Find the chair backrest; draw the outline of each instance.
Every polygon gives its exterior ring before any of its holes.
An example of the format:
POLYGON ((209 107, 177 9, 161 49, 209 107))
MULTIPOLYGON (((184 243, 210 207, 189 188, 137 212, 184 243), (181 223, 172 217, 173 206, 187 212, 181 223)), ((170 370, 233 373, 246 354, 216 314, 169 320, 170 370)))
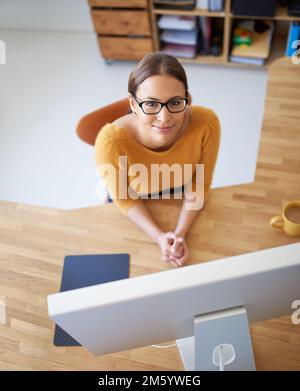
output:
POLYGON ((130 112, 130 107, 129 102, 127 98, 117 101, 97 110, 90 113, 84 116, 79 122, 76 128, 76 132, 80 139, 89 144, 94 145, 97 136, 102 127, 107 123, 110 123, 130 112))

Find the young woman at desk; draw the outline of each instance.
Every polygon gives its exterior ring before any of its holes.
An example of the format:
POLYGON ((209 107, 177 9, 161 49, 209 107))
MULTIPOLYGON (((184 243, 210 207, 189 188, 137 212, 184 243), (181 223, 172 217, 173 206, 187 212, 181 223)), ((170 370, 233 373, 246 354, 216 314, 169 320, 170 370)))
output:
POLYGON ((109 193, 123 213, 149 235, 159 246, 162 252, 162 260, 168 262, 174 266, 179 266, 185 263, 189 255, 189 251, 185 241, 186 236, 193 222, 201 209, 208 194, 217 157, 220 140, 220 125, 216 114, 210 109, 200 106, 191 106, 191 97, 189 93, 186 75, 182 66, 176 58, 159 52, 146 55, 137 65, 130 75, 128 85, 128 98, 132 112, 103 127, 96 138, 95 147, 97 166, 107 185, 109 193), (144 203, 143 198, 151 198, 154 194, 159 195, 168 190, 172 193, 186 189, 183 175, 170 175, 170 188, 165 189, 161 180, 154 181, 151 172, 154 166, 166 164, 170 167, 174 164, 180 165, 183 174, 186 163, 193 166, 192 176, 189 181, 192 185, 193 193, 188 197, 183 195, 183 203, 178 222, 173 232, 163 232, 157 224, 144 203), (204 164, 204 189, 199 207, 195 211, 187 207, 188 203, 195 201, 196 188, 196 164, 204 164), (127 179, 126 197, 120 196, 119 180, 121 176, 127 179), (129 172, 129 168, 137 164, 142 165, 147 169, 147 174, 129 172), (116 172, 116 177, 108 175, 104 176, 103 166, 107 168, 107 164, 112 165, 116 172), (120 156, 125 156, 127 160, 127 165, 120 163, 120 156), (132 186, 139 176, 139 186, 132 186), (132 193, 130 187, 134 188, 132 193))

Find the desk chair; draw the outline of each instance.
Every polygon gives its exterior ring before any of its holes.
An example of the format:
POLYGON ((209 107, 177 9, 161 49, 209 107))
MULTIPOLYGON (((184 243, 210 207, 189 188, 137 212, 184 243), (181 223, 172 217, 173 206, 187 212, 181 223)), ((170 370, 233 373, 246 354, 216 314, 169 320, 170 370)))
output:
POLYGON ((80 139, 89 144, 94 145, 97 135, 100 130, 106 123, 110 123, 114 121, 118 118, 122 116, 131 112, 128 98, 120 100, 103 107, 84 116, 79 122, 76 128, 76 132, 80 139))

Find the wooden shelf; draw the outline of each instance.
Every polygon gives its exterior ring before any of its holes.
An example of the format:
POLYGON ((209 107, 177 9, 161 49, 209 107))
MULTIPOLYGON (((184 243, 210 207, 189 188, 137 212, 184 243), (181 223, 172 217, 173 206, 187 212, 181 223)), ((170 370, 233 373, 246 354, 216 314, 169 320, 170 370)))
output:
POLYGON ((225 16, 225 12, 210 12, 209 10, 201 9, 196 9, 188 11, 186 10, 177 10, 157 9, 153 9, 153 13, 159 15, 177 15, 196 16, 202 16, 215 17, 219 17, 224 18, 225 16))
POLYGON ((218 56, 206 55, 197 55, 197 57, 193 59, 192 59, 177 57, 180 62, 189 63, 207 64, 210 65, 225 65, 226 63, 223 55, 218 56))

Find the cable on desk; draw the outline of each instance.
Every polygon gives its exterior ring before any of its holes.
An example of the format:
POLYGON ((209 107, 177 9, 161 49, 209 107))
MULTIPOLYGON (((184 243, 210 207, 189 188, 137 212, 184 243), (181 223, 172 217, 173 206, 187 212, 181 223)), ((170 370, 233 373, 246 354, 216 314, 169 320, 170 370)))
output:
POLYGON ((161 349, 175 347, 173 346, 177 346, 176 342, 175 344, 167 345, 151 345, 152 347, 161 349))

